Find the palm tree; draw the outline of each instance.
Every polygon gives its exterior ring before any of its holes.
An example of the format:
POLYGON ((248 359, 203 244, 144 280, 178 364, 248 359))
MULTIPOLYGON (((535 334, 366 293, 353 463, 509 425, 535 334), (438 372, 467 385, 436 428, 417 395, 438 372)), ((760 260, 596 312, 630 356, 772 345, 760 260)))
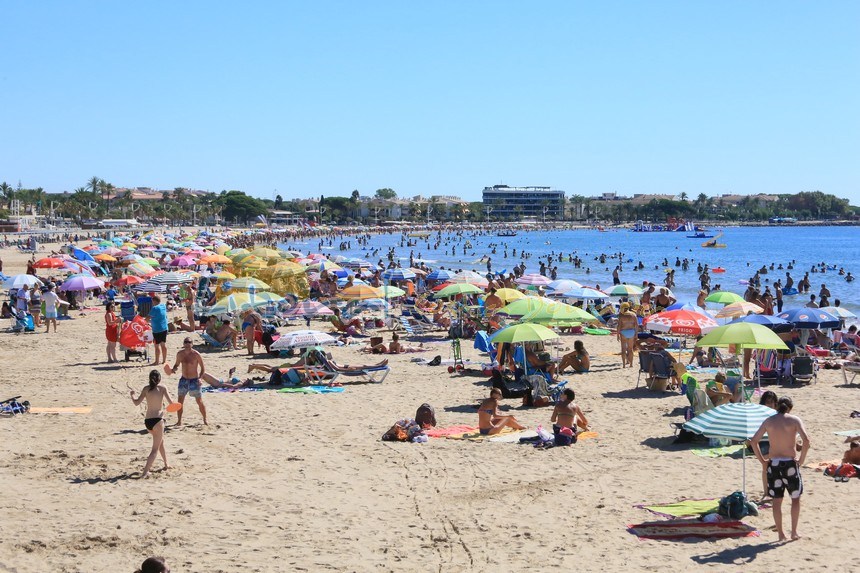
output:
POLYGON ((14 196, 14 191, 13 187, 8 184, 5 180, 0 186, 0 194, 7 202, 12 200, 14 196))
POLYGON ((679 199, 682 201, 687 201, 688 197, 688 194, 685 192, 681 192, 679 196, 679 199))

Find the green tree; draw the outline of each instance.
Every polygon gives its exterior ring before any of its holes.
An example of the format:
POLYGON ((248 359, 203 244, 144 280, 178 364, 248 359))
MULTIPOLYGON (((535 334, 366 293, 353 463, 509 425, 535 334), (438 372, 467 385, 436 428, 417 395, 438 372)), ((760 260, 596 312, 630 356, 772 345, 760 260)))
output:
POLYGON ((396 192, 392 189, 388 188, 383 188, 381 189, 377 189, 374 196, 378 199, 388 200, 395 199, 397 196, 396 192))
POLYGON ((283 209, 284 203, 282 196, 279 194, 277 194, 274 203, 274 209, 279 210, 283 209))
POLYGON ((236 220, 242 222, 247 222, 261 214, 265 214, 267 210, 265 203, 238 190, 223 191, 215 201, 216 205, 222 207, 222 216, 228 220, 236 220))
POLYGON ((358 203, 358 202, 360 198, 360 194, 358 190, 357 189, 352 191, 350 199, 353 203, 358 203))

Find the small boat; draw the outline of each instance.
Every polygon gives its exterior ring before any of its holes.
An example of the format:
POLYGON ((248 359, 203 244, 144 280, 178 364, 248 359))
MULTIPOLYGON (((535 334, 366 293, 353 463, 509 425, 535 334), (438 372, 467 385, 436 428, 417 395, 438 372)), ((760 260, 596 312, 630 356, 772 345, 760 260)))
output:
POLYGON ((502 237, 510 237, 517 236, 517 232, 514 230, 502 230, 497 233, 497 236, 502 237))
POLYGON ((697 233, 693 235, 687 235, 687 238, 692 238, 696 239, 699 238, 711 238, 715 237, 712 235, 708 235, 703 232, 701 233, 697 233))
POLYGON ((726 269, 721 267, 716 267, 711 269, 711 272, 718 274, 727 272, 726 271, 726 269))

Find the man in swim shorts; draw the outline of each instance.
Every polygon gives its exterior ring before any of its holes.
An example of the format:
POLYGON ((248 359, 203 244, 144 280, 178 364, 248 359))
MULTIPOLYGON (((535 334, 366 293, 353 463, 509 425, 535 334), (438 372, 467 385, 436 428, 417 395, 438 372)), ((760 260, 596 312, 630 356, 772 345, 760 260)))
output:
POLYGON ((635 313, 631 312, 629 303, 626 302, 621 304, 617 327, 617 337, 621 345, 622 367, 633 366, 634 349, 637 339, 637 333, 639 328, 638 319, 635 313))
POLYGON ((791 499, 791 539, 796 541, 800 537, 797 531, 800 511, 800 498, 803 492, 803 484, 799 468, 804 464, 810 443, 802 419, 789 414, 793 406, 791 398, 783 397, 777 401, 777 413, 765 420, 751 440, 753 451, 766 470, 767 478, 768 492, 773 498, 773 515, 780 542, 786 540, 782 523, 782 501, 787 490, 791 499), (766 433, 769 438, 770 447, 767 459, 762 455, 759 443, 766 433), (796 438, 799 433, 802 441, 799 459, 796 457, 796 438))
MULTIPOLYGON (((205 373, 205 368, 201 354, 192 348, 192 338, 186 337, 183 342, 183 349, 178 352, 173 367, 165 366, 165 371, 169 374, 173 374, 181 363, 181 375, 178 387, 178 402, 183 405, 186 395, 191 395, 196 401, 203 419, 204 425, 208 425, 205 406, 202 401, 201 384, 200 379, 205 373)), ((182 425, 182 416, 184 409, 180 409, 177 414, 177 426, 182 425)))

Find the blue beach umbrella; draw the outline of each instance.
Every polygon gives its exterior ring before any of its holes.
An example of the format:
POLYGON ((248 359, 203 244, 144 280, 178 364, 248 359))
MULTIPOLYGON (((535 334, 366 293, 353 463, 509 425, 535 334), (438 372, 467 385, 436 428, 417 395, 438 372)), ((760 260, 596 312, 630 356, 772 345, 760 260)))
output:
POLYGON ((398 268, 388 269, 381 274, 381 278, 388 281, 397 280, 407 280, 415 278, 416 274, 412 271, 408 269, 398 268))
POLYGON ((784 320, 793 324, 796 329, 831 329, 840 327, 840 319, 825 311, 817 308, 799 308, 797 309, 789 309, 778 314, 776 316, 784 320))
POLYGON ((455 276, 455 272, 444 269, 438 269, 433 271, 426 276, 426 280, 437 281, 446 281, 455 276))
POLYGON ((783 319, 775 316, 760 314, 751 314, 734 320, 730 323, 746 322, 750 323, 759 324, 771 328, 777 325, 788 323, 783 319))

